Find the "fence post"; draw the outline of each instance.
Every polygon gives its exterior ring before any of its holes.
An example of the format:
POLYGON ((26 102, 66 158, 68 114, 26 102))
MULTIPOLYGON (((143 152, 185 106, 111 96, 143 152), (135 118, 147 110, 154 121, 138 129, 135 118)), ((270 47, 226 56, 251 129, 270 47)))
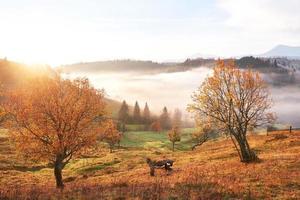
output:
POLYGON ((290 129, 289 131, 291 134, 292 130, 292 126, 290 126, 290 129))

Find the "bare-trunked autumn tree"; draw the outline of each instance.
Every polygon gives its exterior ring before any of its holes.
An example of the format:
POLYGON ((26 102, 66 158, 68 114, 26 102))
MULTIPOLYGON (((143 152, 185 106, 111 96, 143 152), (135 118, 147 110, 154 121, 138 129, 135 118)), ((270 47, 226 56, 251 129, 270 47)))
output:
POLYGON ((45 77, 32 80, 22 87, 7 94, 6 101, 4 104, 4 109, 9 115, 9 122, 7 125, 11 132, 11 136, 16 143, 17 149, 23 154, 30 158, 52 163, 54 167, 54 173, 57 187, 61 188, 64 186, 62 176, 62 171, 66 164, 71 160, 74 155, 78 155, 83 150, 94 144, 101 127, 99 119, 104 115, 104 108, 105 108, 103 92, 95 89, 91 87, 87 79, 65 80, 58 76, 54 78, 45 77))
POLYGON ((207 78, 198 90, 192 96, 193 103, 188 106, 188 109, 192 112, 196 114, 197 118, 202 117, 208 119, 216 127, 230 136, 239 155, 242 162, 249 162, 257 160, 257 156, 254 151, 250 148, 246 135, 249 130, 274 120, 274 115, 268 112, 271 106, 271 101, 266 83, 263 80, 258 73, 251 70, 241 70, 237 68, 234 62, 223 63, 225 61, 219 61, 213 71, 213 75, 207 78))

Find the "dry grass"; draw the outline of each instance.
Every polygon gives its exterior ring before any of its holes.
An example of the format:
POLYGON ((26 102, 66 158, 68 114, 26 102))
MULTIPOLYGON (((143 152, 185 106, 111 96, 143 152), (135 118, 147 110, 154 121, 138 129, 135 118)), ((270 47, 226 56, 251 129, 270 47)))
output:
POLYGON ((71 162, 64 171, 64 177, 66 184, 64 191, 55 190, 52 169, 41 163, 37 164, 25 162, 18 158, 8 144, 8 140, 0 136, 0 170, 0 199, 132 199, 300 199, 300 131, 291 134, 283 132, 275 132, 268 136, 263 135, 249 136, 250 143, 261 159, 259 163, 247 164, 240 163, 231 141, 224 138, 206 143, 194 151, 179 152, 163 151, 156 151, 139 148, 121 149, 112 154, 108 154, 108 149, 99 148, 93 151, 91 157, 78 158, 71 162), (147 156, 154 158, 161 158, 165 157, 175 159, 174 171, 169 175, 164 171, 157 171, 155 178, 150 176, 145 160, 147 156))

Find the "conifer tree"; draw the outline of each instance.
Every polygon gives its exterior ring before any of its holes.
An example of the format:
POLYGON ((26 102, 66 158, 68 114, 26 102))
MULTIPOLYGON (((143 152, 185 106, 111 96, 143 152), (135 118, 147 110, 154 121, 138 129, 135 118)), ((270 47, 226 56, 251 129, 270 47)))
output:
POLYGON ((165 108, 164 106, 163 110, 162 114, 161 114, 159 119, 162 129, 167 130, 169 130, 171 127, 171 120, 169 116, 169 114, 166 106, 165 108))
POLYGON ((151 117, 149 108, 147 102, 146 103, 144 108, 143 115, 144 123, 146 124, 150 124, 150 117, 151 117))
POLYGON ((128 123, 129 119, 129 108, 125 100, 124 100, 119 111, 118 115, 118 119, 123 123, 128 123))
POLYGON ((134 108, 133 115, 133 119, 134 123, 140 123, 141 122, 141 118, 140 109, 138 102, 136 101, 134 108))

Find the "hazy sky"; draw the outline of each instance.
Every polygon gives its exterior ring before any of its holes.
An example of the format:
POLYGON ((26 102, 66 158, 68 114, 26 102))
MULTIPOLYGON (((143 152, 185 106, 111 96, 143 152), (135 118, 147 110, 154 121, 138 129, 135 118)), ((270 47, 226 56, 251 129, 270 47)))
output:
POLYGON ((195 54, 225 56, 262 53, 278 44, 300 45, 300 0, 294 0, 148 0, 4 0, 0 0, 0 56, 26 63, 41 63, 54 65, 84 61, 91 61, 109 59, 120 59, 125 58, 161 61, 186 58, 195 54))

